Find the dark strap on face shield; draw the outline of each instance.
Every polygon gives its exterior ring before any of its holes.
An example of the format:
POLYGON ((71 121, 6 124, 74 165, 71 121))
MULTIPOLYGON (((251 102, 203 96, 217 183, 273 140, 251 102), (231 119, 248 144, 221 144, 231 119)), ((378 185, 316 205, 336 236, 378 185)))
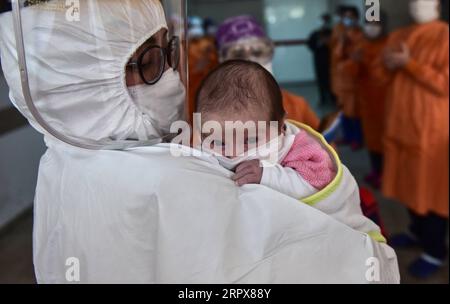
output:
POLYGON ((111 140, 96 141, 89 139, 81 138, 77 138, 63 134, 50 126, 40 114, 36 107, 35 107, 29 85, 29 79, 27 69, 27 65, 25 53, 25 47, 23 37, 23 33, 21 17, 21 6, 19 0, 12 0, 11 4, 12 8, 13 21, 15 36, 18 61, 20 72, 23 97, 30 112, 36 121, 48 134, 67 144, 80 148, 92 150, 125 150, 131 148, 146 146, 152 146, 163 142, 164 138, 151 138, 145 141, 139 141, 123 140, 119 141, 111 140))

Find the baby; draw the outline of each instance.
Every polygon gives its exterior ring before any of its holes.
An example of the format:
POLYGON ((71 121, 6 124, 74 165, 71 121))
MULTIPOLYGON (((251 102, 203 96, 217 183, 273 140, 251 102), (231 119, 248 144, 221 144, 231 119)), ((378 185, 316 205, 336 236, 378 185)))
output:
MULTIPOLYGON (((310 196, 325 188, 335 178, 337 170, 329 152, 322 146, 320 142, 306 131, 293 125, 285 120, 286 113, 283 107, 281 91, 279 86, 271 74, 258 64, 241 60, 231 60, 222 64, 207 77, 200 88, 197 95, 197 113, 201 114, 202 122, 214 121, 220 124, 225 134, 229 125, 225 122, 252 122, 257 126, 256 133, 244 132, 242 146, 237 141, 236 130, 230 143, 224 135, 221 140, 213 140, 206 148, 217 152, 216 157, 226 168, 235 172, 232 178, 239 187, 248 184, 261 184, 298 199, 310 196), (253 151, 250 146, 259 147, 268 146, 273 140, 278 140, 275 151, 277 156, 270 166, 256 155, 244 157, 246 152, 253 151), (276 130, 271 129, 270 122, 279 122, 276 130), (267 127, 262 133, 260 127, 267 127), (237 152, 240 145, 242 150, 237 152), (262 126, 259 122, 266 122, 262 126), (231 144, 233 148, 227 150, 231 144), (226 155, 226 151, 233 152, 226 155)), ((211 134, 202 134, 203 141, 211 134)))
POLYGON ((342 165, 332 149, 326 145, 325 141, 313 131, 307 127, 285 121, 285 116, 280 88, 271 74, 258 64, 240 60, 224 62, 205 79, 197 94, 197 111, 205 123, 202 127, 203 133, 213 126, 211 134, 202 134, 202 150, 213 150, 205 158, 221 165, 235 173, 232 178, 238 186, 253 184, 260 184, 292 197, 332 217, 336 220, 371 237, 375 242, 386 242, 377 225, 362 214, 359 189, 354 178, 346 167, 342 165), (258 127, 256 132, 245 131, 243 135, 234 129, 228 130, 230 126, 229 122, 251 122, 258 127), (266 153, 251 153, 255 147, 265 147, 275 140, 277 145, 269 145, 268 152, 275 152, 276 157, 267 159, 266 153), (213 136, 216 125, 222 132, 233 136, 220 135, 220 139, 213 136), (272 122, 277 123, 275 128, 272 122), (237 137, 242 137, 242 141, 237 137))

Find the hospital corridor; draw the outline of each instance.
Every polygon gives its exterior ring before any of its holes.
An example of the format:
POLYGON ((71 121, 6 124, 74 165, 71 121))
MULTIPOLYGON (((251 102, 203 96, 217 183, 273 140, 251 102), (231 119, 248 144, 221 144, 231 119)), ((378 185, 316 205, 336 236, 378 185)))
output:
POLYGON ((448 0, 184 0, 76 0, 8 1, 0 0, 0 284, 77 283, 175 283, 180 284, 363 283, 364 260, 371 256, 381 261, 381 283, 422 284, 449 284, 448 246, 449 74, 448 0), (237 129, 229 140, 227 123, 265 120, 278 123, 252 139, 250 129, 245 129, 243 151, 239 152, 237 129), (262 136, 273 131, 278 133, 264 143, 268 156, 258 155, 262 136), (65 271, 71 260, 78 267, 71 280, 65 271), (248 156, 253 139, 257 156, 248 156), (218 125, 220 140, 210 134, 218 125), (188 155, 174 155, 175 146, 188 155), (175 140, 191 129, 183 142, 175 140), (236 144, 227 155, 229 143, 236 144))

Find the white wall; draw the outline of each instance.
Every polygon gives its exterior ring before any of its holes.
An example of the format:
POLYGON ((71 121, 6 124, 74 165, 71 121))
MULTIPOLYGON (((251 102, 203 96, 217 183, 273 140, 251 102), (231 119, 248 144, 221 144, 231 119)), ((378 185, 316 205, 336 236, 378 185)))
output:
POLYGON ((188 0, 188 15, 196 15, 204 18, 209 17, 220 23, 229 17, 246 14, 251 15, 261 22, 263 22, 263 16, 264 6, 263 0, 188 0))
MULTIPOLYGON (((328 11, 328 4, 329 0, 257 0, 188 0, 188 11, 189 15, 197 15, 201 17, 209 17, 220 23, 229 17, 246 14, 254 16, 266 29, 270 37, 275 40, 294 39, 306 39, 312 31, 316 28, 318 17, 322 14, 328 11), (275 15, 278 21, 274 23, 269 22, 275 15)), ((283 82, 307 82, 315 80, 314 71, 312 61, 312 55, 306 46, 295 46, 291 47, 277 47, 274 60, 274 71, 278 81, 283 82)))
MULTIPOLYGON (((318 17, 325 12, 333 14, 337 6, 341 4, 357 6, 361 13, 361 23, 364 19, 365 13, 365 0, 188 0, 188 11, 190 15, 198 15, 202 17, 210 17, 220 22, 229 17, 244 14, 251 14, 263 23, 272 39, 278 40, 283 39, 306 39, 317 26, 318 17)), ((275 54, 274 69, 275 75, 280 82, 309 82, 315 79, 311 53, 306 46, 296 46, 292 47, 278 47, 275 54)), ((381 8, 387 13, 389 30, 393 30, 411 23, 408 8, 408 0, 380 0, 381 8)), ((442 0, 444 6, 448 9, 448 0, 442 0)))
MULTIPOLYGON (((275 40, 307 39, 313 30, 317 29, 319 18, 323 14, 329 12, 329 2, 326 0, 313 1, 309 0, 265 0, 265 21, 269 36, 275 40)), ((277 80, 282 83, 291 82, 307 82, 315 80, 312 54, 306 46, 291 46, 287 47, 277 47, 274 60, 274 70, 277 80)))

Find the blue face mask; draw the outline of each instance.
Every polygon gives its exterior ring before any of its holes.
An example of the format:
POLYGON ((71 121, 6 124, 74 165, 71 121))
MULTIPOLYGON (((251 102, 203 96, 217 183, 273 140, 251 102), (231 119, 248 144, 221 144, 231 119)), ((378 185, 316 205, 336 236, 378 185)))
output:
POLYGON ((342 23, 343 23, 345 27, 354 27, 356 25, 356 21, 355 20, 351 18, 346 17, 342 19, 342 23))

